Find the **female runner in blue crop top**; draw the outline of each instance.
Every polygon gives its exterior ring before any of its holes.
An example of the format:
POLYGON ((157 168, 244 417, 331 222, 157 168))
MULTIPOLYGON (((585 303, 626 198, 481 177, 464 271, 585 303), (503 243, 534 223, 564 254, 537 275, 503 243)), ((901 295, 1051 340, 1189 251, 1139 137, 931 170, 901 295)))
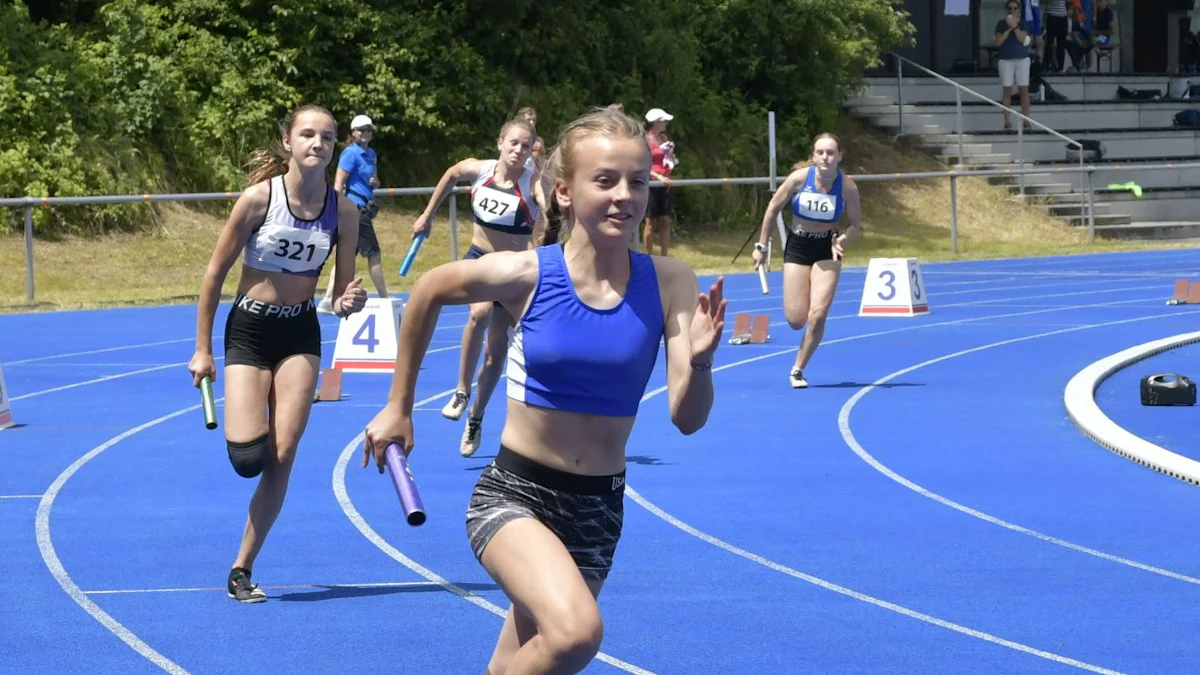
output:
POLYGON ((417 374, 442 305, 498 301, 519 318, 509 369, 508 412, 497 459, 481 474, 468 508, 466 531, 476 556, 513 602, 486 672, 579 672, 599 650, 603 627, 596 599, 611 564, 621 529, 626 444, 661 341, 665 339, 670 415, 679 431, 692 435, 706 423, 713 401, 711 366, 723 327, 725 307, 720 278, 705 295, 699 292, 695 273, 682 261, 629 251, 627 242, 646 212, 651 159, 640 123, 617 111, 599 108, 566 126, 547 162, 545 176, 570 228, 565 245, 489 255, 474 262, 451 262, 426 273, 414 287, 401 328, 395 373, 387 405, 366 428, 363 467, 373 455, 382 473, 386 445, 396 441, 408 452, 414 445, 412 411, 417 374))
MULTIPOLYGON (((535 128, 527 118, 519 116, 508 121, 501 129, 497 144, 500 158, 492 160, 469 158, 456 163, 444 173, 426 207, 413 226, 413 234, 430 233, 434 216, 443 200, 459 181, 471 183, 471 204, 474 221, 472 243, 464 258, 475 259, 496 251, 518 251, 530 249, 540 236, 534 230, 543 219, 538 217, 544 203, 541 187, 528 163, 537 134, 535 128)), ((508 346, 508 330, 514 319, 505 308, 497 303, 484 302, 471 305, 468 319, 463 330, 459 377, 455 392, 442 410, 443 417, 457 421, 466 409, 471 396, 471 384, 486 329, 488 338, 483 362, 478 371, 478 392, 467 419, 460 444, 460 454, 470 456, 479 448, 484 412, 500 376, 508 346)))
POLYGON ((217 380, 212 345, 212 331, 222 286, 239 253, 244 257, 237 295, 224 329, 225 433, 229 458, 236 472, 247 479, 262 475, 250 503, 242 540, 227 581, 228 596, 247 604, 266 601, 266 594, 250 581, 253 564, 282 506, 298 444, 308 420, 320 364, 321 336, 313 299, 320 272, 335 243, 337 251, 334 312, 343 318, 364 308, 367 293, 353 275, 358 213, 353 203, 329 187, 326 171, 336 140, 336 124, 330 112, 318 106, 304 106, 287 115, 281 124, 282 147, 256 152, 247 188, 238 198, 216 244, 204 276, 200 292, 195 353, 188 367, 196 387, 205 375, 217 380))
POLYGON ((765 250, 771 227, 785 206, 790 204, 793 218, 785 246, 783 284, 785 318, 793 330, 807 329, 788 377, 792 388, 808 387, 803 371, 823 337, 826 322, 840 276, 845 245, 856 240, 861 231, 861 211, 858 188, 853 180, 838 169, 843 156, 839 139, 828 133, 815 137, 811 160, 795 166, 768 204, 753 256, 755 268, 765 263, 765 250), (850 224, 846 232, 839 235, 837 228, 843 213, 850 224))

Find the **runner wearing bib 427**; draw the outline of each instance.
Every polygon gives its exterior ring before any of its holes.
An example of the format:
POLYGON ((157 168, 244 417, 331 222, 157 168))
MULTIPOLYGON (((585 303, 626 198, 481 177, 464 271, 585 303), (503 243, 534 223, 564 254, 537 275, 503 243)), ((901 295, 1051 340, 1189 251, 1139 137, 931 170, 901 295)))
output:
POLYGON ((784 208, 790 205, 793 219, 785 241, 783 280, 784 311, 789 325, 793 330, 806 329, 795 363, 788 376, 793 389, 809 386, 802 373, 823 336, 828 314, 840 276, 843 245, 855 240, 861 230, 861 214, 858 189, 852 178, 844 175, 838 167, 842 158, 840 143, 832 134, 822 134, 814 140, 812 158, 796 165, 772 198, 764 216, 753 256, 756 268, 766 262, 766 244, 771 229, 784 208), (839 234, 838 225, 844 213, 850 223, 845 234, 839 234))
POLYGON ((494 178, 497 160, 485 160, 478 176, 472 184, 471 199, 475 222, 482 227, 511 234, 531 235, 538 211, 536 203, 532 203, 532 173, 526 169, 518 179, 508 188, 498 187, 494 178))
MULTIPOLYGON (((413 234, 430 233, 433 217, 443 200, 459 182, 471 182, 471 205, 474 223, 471 245, 463 258, 474 259, 497 252, 529 250, 541 236, 542 220, 538 217, 544 206, 542 188, 528 164, 537 135, 535 128, 525 116, 518 116, 505 123, 497 140, 498 159, 465 159, 450 167, 444 174, 426 208, 413 225, 413 234)), ((499 304, 479 303, 472 305, 463 333, 458 383, 454 393, 441 412, 446 418, 458 421, 466 410, 471 396, 473 376, 484 340, 485 328, 487 335, 485 358, 477 377, 478 395, 469 414, 460 447, 461 455, 470 456, 479 447, 483 412, 501 375, 508 348, 508 332, 515 322, 509 311, 499 304)))

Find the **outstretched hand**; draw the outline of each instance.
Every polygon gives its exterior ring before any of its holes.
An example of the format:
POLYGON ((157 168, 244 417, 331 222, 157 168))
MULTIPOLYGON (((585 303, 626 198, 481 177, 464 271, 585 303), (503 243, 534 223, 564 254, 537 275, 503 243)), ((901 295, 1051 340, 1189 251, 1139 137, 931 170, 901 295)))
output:
POLYGON ((710 363, 722 336, 727 301, 723 297, 723 275, 713 283, 707 294, 701 293, 698 297, 698 302, 690 329, 690 343, 692 347, 692 361, 710 363))

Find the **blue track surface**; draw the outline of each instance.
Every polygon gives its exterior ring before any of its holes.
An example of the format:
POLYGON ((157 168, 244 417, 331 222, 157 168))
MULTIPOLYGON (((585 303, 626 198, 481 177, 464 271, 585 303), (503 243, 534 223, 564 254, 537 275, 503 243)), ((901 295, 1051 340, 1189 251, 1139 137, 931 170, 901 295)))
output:
POLYGON ((1200 461, 1200 406, 1143 406, 1140 402, 1140 382, 1146 376, 1158 374, 1182 374, 1195 382, 1200 380, 1200 344, 1181 347, 1146 359, 1119 371, 1101 384, 1096 393, 1096 402, 1104 413, 1115 423, 1132 433, 1174 452, 1200 461))
MULTIPOLYGON (((719 349, 716 404, 707 428, 687 438, 674 431, 661 393, 646 399, 631 440, 625 533, 600 603, 606 620, 603 654, 586 672, 721 673, 1191 673, 1200 621, 1200 550, 1193 536, 1197 489, 1122 459, 1083 437, 1065 416, 1061 396, 1068 379, 1093 361, 1141 342, 1196 329, 1200 308, 1164 305, 1177 270, 1200 267, 1200 251, 1176 251, 922 265, 933 314, 917 318, 857 318, 865 269, 846 270, 821 348, 806 373, 811 389, 791 390, 786 377, 800 336, 783 323, 778 272, 764 297, 753 274, 727 279, 730 310, 769 313, 772 342, 719 349)), ((219 432, 206 432, 186 367, 193 344, 194 306, 0 316, 0 357, 20 428, 0 432, 0 671, 17 673, 334 672, 479 673, 491 653, 507 602, 471 555, 462 523, 471 486, 496 447, 503 419, 503 387, 492 400, 480 454, 465 460, 456 451, 462 427, 437 413, 455 382, 463 308, 445 310, 418 386, 417 446, 412 461, 430 518, 420 529, 405 525, 391 484, 372 469, 360 469, 358 436, 385 399, 387 376, 347 374, 342 402, 316 404, 293 474, 287 503, 254 570, 272 600, 248 607, 225 598, 224 581, 238 544, 253 483, 232 474, 219 432)), ((1100 391, 1099 404, 1117 422, 1181 452, 1193 443, 1196 409, 1140 409, 1135 387, 1142 370, 1194 372, 1200 347, 1190 347, 1113 376, 1100 391)), ((334 340, 337 321, 325 317, 324 340, 334 340)), ((650 391, 665 385, 661 358, 650 391)))

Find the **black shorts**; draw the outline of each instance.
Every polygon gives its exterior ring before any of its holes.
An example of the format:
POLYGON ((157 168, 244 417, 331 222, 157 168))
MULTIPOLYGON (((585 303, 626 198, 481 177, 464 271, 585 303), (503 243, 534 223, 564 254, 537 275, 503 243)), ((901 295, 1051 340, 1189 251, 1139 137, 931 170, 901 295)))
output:
POLYGON ((649 198, 645 218, 657 218, 661 216, 673 217, 673 192, 665 186, 649 188, 649 198))
POLYGON ((285 306, 263 303, 239 294, 227 318, 224 334, 225 365, 243 364, 272 370, 287 357, 297 354, 321 355, 321 334, 314 301, 310 300, 290 306, 285 306))
POLYGON ((358 225, 357 254, 367 257, 380 253, 380 246, 373 225, 374 216, 377 210, 373 202, 366 207, 358 206, 359 218, 358 225))
POLYGON ((475 245, 471 245, 463 258, 464 260, 475 259, 479 258, 489 253, 475 245))
POLYGON ((834 259, 832 243, 838 235, 837 229, 822 232, 813 232, 789 230, 785 246, 784 262, 810 266, 819 261, 834 259))
POLYGON ((533 518, 544 525, 561 540, 585 579, 602 580, 608 576, 622 529, 625 472, 609 476, 585 476, 560 471, 535 462, 501 446, 496 458, 482 473, 476 485, 467 510, 466 527, 470 543, 476 557, 480 560, 491 538, 506 524, 522 517, 533 518))

